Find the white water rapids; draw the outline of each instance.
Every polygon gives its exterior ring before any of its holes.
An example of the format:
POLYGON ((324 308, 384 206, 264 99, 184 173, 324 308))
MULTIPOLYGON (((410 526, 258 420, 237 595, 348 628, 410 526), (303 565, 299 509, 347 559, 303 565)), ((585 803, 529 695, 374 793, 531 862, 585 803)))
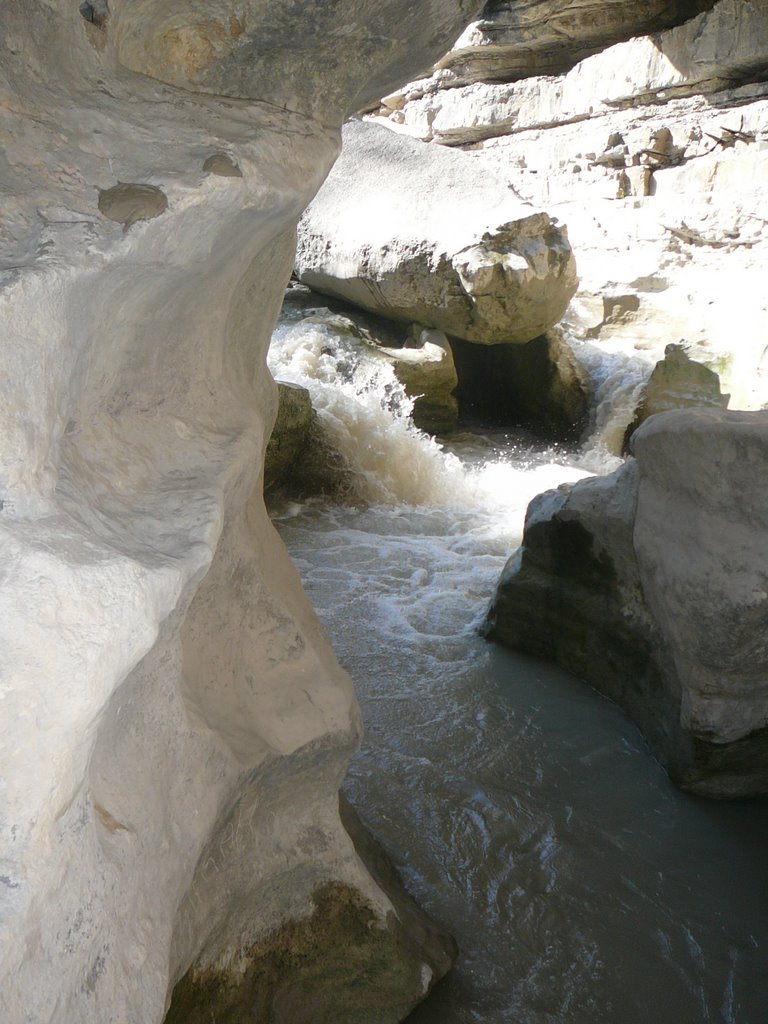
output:
MULTIPOLYGON (((506 559, 520 539, 526 503, 535 493, 585 474, 583 453, 539 449, 517 436, 459 436, 448 451, 409 425, 408 402, 388 366, 365 360, 318 328, 287 324, 277 330, 269 360, 275 375, 307 386, 324 428, 364 483, 366 507, 335 506, 321 500, 275 503, 273 516, 340 659, 356 682, 367 734, 344 787, 358 810, 393 856, 409 888, 430 914, 454 934, 462 951, 458 966, 411 1018, 420 1024, 764 1024, 768 1019, 768 895, 765 872, 768 810, 763 802, 720 804, 689 797, 673 788, 634 727, 614 705, 568 674, 482 641, 475 631, 506 559)), ((597 470, 601 458, 593 451, 587 467, 597 470)))

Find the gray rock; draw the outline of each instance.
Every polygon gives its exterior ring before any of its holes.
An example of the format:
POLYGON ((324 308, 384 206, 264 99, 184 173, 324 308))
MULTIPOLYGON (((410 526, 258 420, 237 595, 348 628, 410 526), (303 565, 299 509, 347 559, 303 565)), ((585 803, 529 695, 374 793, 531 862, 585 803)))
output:
POLYGON ((458 416, 458 402, 455 394, 458 383, 458 378, 451 346, 445 334, 437 330, 413 325, 405 345, 397 348, 381 347, 380 351, 391 361, 396 376, 405 389, 407 395, 414 400, 412 417, 415 425, 426 432, 434 434, 449 432, 455 428, 458 416))
POLYGON ((353 122, 345 127, 342 154, 317 198, 309 207, 300 224, 296 268, 300 280, 311 287, 387 317, 421 323, 480 344, 524 343, 543 333, 561 317, 577 285, 575 263, 565 228, 555 224, 548 216, 521 205, 505 182, 483 171, 465 154, 425 145, 374 125, 353 122))
MULTIPOLYGON (((338 786, 360 741, 361 719, 351 681, 339 665, 262 504, 262 457, 278 401, 265 356, 293 260, 296 221, 327 173, 339 149, 338 127, 347 110, 414 74, 441 53, 478 6, 464 0, 314 2, 127 0, 120 1, 0 3, 0 187, 4 199, 0 242, 0 481, 2 761, 0 1019, 5 1024, 161 1023, 179 979, 212 971, 224 988, 194 1010, 204 1018, 245 1020, 255 1007, 225 1001, 237 987, 241 954, 313 915, 318 898, 351 917, 390 982, 379 989, 383 1020, 405 1015, 440 971, 433 956, 398 947, 397 909, 363 865, 339 818, 338 786), (202 164, 213 153, 228 153, 243 173, 238 179, 204 174, 202 164)), ((350 934, 331 913, 314 919, 322 971, 350 950, 350 934)), ((358 1001, 371 977, 336 970, 338 1002, 358 1001)), ((286 993, 272 1009, 298 1024, 300 1010, 286 993)), ((283 959, 275 994, 290 973, 283 959)))
POLYGON ((554 661, 582 677, 622 705, 636 721, 675 781, 694 792, 715 797, 736 797, 768 792, 768 517, 768 458, 765 440, 768 414, 694 409, 657 415, 638 430, 632 443, 636 457, 610 477, 587 480, 537 497, 529 508, 522 548, 506 566, 485 623, 486 635, 512 647, 554 661))
POLYGON ((511 81, 538 75, 554 75, 567 71, 583 59, 611 45, 637 36, 659 32, 681 24, 714 6, 716 0, 675 0, 671 3, 660 0, 590 0, 576 5, 558 0, 489 0, 477 20, 464 33, 452 51, 442 58, 437 67, 450 70, 455 83, 511 81))
POLYGON ((314 417, 309 392, 301 386, 288 382, 278 381, 278 413, 265 454, 264 477, 264 492, 268 491, 287 480, 296 461, 308 443, 314 417))
POLYGON ((418 5, 402 2, 382 4, 376 0, 338 0, 334 3, 302 2, 275 5, 271 0, 253 0, 245 7, 228 0, 212 0, 204 5, 204 15, 195 4, 162 0, 120 0, 109 16, 109 32, 118 62, 130 70, 190 92, 254 100, 277 116, 285 109, 339 125, 345 113, 353 113, 384 94, 416 72, 425 72, 446 50, 446 40, 455 40, 470 17, 478 12, 482 0, 422 0, 418 5), (324 69, 323 87, 316 88, 319 68, 324 69), (366 25, 363 36, 356 31, 356 25, 366 25))
POLYGON ((665 351, 665 358, 657 362, 645 387, 633 421, 627 429, 623 449, 628 450, 632 435, 644 421, 653 415, 674 409, 706 407, 727 408, 730 396, 721 393, 719 375, 702 364, 689 358, 683 344, 669 344, 665 351))

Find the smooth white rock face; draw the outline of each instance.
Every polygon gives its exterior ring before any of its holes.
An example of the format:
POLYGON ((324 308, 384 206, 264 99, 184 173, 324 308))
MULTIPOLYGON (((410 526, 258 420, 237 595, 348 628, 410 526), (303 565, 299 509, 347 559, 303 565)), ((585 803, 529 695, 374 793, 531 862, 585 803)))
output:
POLYGON ((484 344, 504 342, 525 343, 543 332, 561 317, 576 286, 576 271, 566 232, 545 215, 521 203, 497 174, 479 175, 471 158, 437 147, 429 147, 360 121, 344 126, 342 157, 300 223, 296 270, 303 284, 391 318, 425 324, 462 338, 484 344))
POLYGON ((439 67, 447 69, 456 84, 475 81, 508 81, 523 77, 564 72, 581 60, 615 43, 635 35, 657 33, 679 24, 714 5, 715 0, 581 0, 575 3, 564 0, 489 0, 477 21, 470 24, 458 39, 453 48, 439 63, 439 67))
MULTIPOLYGON (((175 981, 205 948, 227 949, 226 909, 237 903, 251 939, 310 909, 311 891, 329 878, 353 886, 383 918, 392 905, 368 876, 339 822, 335 794, 361 729, 356 701, 262 507, 259 472, 277 401, 264 356, 293 260, 295 222, 336 157, 338 134, 308 117, 276 105, 187 92, 120 68, 111 28, 85 20, 74 3, 41 1, 0 7, 0 98, 3 216, 0 228, 0 550, 0 672, 0 1019, 6 1024, 160 1024, 175 981), (203 165, 222 153, 242 174, 209 173, 203 165), (228 827, 235 806, 249 808, 235 828, 228 827)), ((478 6, 456 1, 424 36, 367 56, 350 79, 353 92, 403 59, 439 46, 439 34, 478 6)), ((345 26, 347 47, 368 30, 355 18, 345 26)), ((139 4, 113 3, 115 27, 139 4)), ((322 93, 325 69, 319 69, 311 87, 322 93)), ((339 122, 344 109, 329 109, 329 122, 339 122)))

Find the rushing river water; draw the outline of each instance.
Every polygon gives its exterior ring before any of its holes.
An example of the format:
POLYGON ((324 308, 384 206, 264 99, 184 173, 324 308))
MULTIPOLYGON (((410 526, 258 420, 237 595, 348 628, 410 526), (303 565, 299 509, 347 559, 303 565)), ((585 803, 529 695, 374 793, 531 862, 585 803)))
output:
POLYGON ((393 856, 409 888, 427 910, 454 934, 462 951, 458 966, 411 1019, 419 1024, 768 1024, 768 880, 768 806, 762 802, 723 804, 689 797, 673 788, 638 733, 617 707, 568 674, 482 641, 475 631, 506 558, 520 539, 525 506, 532 494, 584 474, 580 455, 539 450, 518 438, 457 438, 451 454, 408 426, 406 401, 391 402, 393 383, 382 371, 339 374, 338 353, 324 335, 279 331, 270 357, 276 374, 309 385, 322 422, 370 487, 367 508, 350 508, 317 501, 276 503, 273 516, 342 663, 354 678, 366 723, 366 739, 345 783, 349 797, 393 856))

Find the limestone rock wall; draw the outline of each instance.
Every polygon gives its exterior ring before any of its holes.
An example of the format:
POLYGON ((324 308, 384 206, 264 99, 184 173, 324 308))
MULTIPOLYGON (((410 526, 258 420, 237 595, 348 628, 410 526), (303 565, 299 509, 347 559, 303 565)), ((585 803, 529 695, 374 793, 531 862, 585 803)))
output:
POLYGON ((479 82, 452 88, 440 74, 402 87, 385 100, 376 121, 423 139, 463 148, 485 170, 504 178, 520 199, 544 209, 566 226, 578 265, 579 287, 562 321, 587 367, 595 376, 595 391, 610 391, 595 421, 600 443, 617 454, 644 382, 668 345, 684 339, 692 357, 718 373, 734 408, 757 409, 768 403, 768 367, 762 340, 768 327, 768 307, 762 282, 768 236, 761 210, 765 203, 768 114, 765 56, 768 31, 768 4, 763 0, 722 0, 710 11, 658 35, 628 40, 580 62, 566 74, 499 83, 479 82))
MULTIPOLYGON (((0 860, 0 1017, 8 1024, 160 1024, 176 981, 195 963, 242 967, 247 951, 287 920, 311 915, 313 895, 329 882, 349 888, 383 927, 393 904, 366 871, 339 821, 335 794, 361 728, 350 682, 337 663, 263 509, 259 486, 263 454, 276 411, 276 392, 265 366, 266 347, 293 261, 295 222, 337 155, 337 125, 369 81, 376 92, 442 51, 478 5, 435 2, 417 27, 406 4, 377 5, 376 24, 393 32, 376 43, 366 23, 374 5, 350 3, 318 52, 313 28, 328 23, 326 4, 207 6, 204 15, 186 3, 65 4, 62 0, 13 1, 0 7, 0 176, 4 193, 0 246, 0 501, 2 686, 0 860), (304 94, 278 78, 300 51, 304 94), (302 101, 322 93, 329 85, 322 122, 302 101), (295 49, 278 59, 273 46, 289 34, 295 49), (272 41, 260 59, 249 57, 264 39, 272 41)), ((390 1018, 426 991, 434 972, 416 955, 394 1003, 381 996, 390 1018)))

